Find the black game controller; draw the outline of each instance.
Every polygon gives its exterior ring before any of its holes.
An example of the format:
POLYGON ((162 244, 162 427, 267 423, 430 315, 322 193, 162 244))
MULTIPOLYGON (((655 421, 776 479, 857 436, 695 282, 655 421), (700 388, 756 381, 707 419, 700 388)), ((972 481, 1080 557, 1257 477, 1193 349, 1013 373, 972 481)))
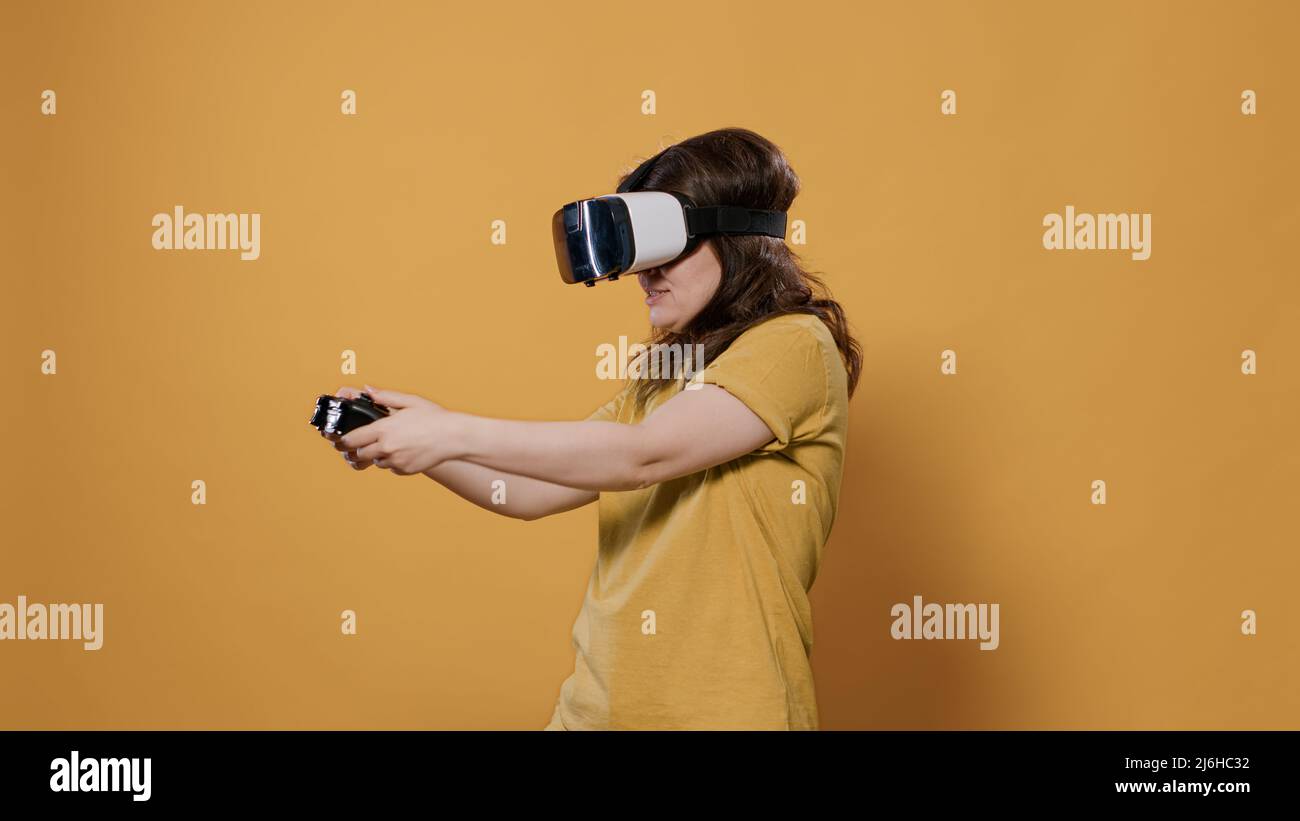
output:
POLYGON ((355 429, 388 416, 390 411, 387 407, 375 403, 368 394, 362 393, 358 399, 347 399, 331 395, 322 395, 318 398, 314 412, 309 422, 323 434, 334 434, 343 435, 355 429))

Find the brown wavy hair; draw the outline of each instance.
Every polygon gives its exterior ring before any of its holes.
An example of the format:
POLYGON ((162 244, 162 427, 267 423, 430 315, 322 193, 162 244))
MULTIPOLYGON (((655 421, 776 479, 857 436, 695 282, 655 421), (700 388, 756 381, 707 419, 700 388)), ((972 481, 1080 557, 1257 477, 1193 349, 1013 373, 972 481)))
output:
MULTIPOLYGON (((848 391, 851 397, 861 372, 862 354, 860 345, 852 335, 842 306, 832 298, 822 279, 804 267, 798 255, 780 238, 757 235, 710 235, 707 241, 712 243, 721 263, 721 282, 712 299, 681 333, 657 328, 645 345, 703 345, 705 365, 717 358, 745 330, 778 315, 803 313, 818 316, 831 332, 846 367, 848 391)), ((751 130, 729 126, 680 141, 662 152, 647 175, 633 190, 675 191, 688 195, 697 206, 730 205, 787 212, 800 189, 800 183, 780 147, 751 130)), ((638 379, 633 396, 641 408, 673 378, 668 373, 661 378, 638 379)), ((620 185, 632 175, 634 168, 619 178, 620 185)))

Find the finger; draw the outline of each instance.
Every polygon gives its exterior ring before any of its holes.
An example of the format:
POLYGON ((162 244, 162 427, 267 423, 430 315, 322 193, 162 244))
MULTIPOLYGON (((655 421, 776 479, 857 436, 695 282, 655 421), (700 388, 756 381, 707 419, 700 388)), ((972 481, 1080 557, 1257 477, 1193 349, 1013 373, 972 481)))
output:
POLYGON ((353 452, 345 452, 343 455, 348 464, 355 470, 361 470, 371 466, 372 462, 368 460, 359 460, 353 452))
POLYGON ((362 391, 356 388, 345 386, 340 388, 336 391, 335 395, 341 398, 350 399, 355 399, 359 397, 362 391))
POLYGON ((381 419, 355 429, 344 435, 340 441, 350 450, 357 450, 376 441, 384 430, 383 426, 387 419, 381 419))
POLYGON ((375 463, 380 466, 378 463, 383 455, 381 446, 377 443, 372 443, 356 450, 355 456, 353 458, 357 460, 363 460, 375 463))
POLYGON ((418 403, 421 398, 415 395, 391 390, 376 389, 367 385, 367 393, 377 403, 393 409, 405 408, 418 403))

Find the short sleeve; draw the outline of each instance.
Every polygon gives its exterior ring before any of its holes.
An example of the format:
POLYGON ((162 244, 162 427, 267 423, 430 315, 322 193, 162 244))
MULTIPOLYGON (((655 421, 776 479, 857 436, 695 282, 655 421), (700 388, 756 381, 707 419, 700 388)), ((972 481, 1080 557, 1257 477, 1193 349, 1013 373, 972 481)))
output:
POLYGON ((588 416, 585 421, 609 421, 614 422, 618 421, 624 400, 627 393, 626 389, 620 391, 616 395, 603 405, 588 416))
POLYGON ((744 332, 720 355, 695 377, 699 382, 718 385, 740 400, 768 426, 775 438, 759 451, 770 452, 782 450, 792 443, 816 436, 822 428, 829 389, 826 345, 834 343, 819 318, 809 315, 784 315, 764 322, 744 332))

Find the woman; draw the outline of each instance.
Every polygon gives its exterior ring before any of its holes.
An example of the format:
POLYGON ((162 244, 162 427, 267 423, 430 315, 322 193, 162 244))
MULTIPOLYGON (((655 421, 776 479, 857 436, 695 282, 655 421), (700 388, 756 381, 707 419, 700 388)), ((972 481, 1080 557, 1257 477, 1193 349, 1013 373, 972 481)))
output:
MULTIPOLYGON (((670 264, 638 273, 656 344, 703 346, 704 368, 689 378, 635 365, 622 391, 584 421, 535 422, 494 419, 451 411, 418 396, 367 387, 374 400, 393 409, 392 415, 333 440, 355 470, 374 465, 402 475, 423 473, 486 510, 531 520, 599 501, 599 553, 572 636, 576 669, 563 685, 548 729, 816 729, 818 718, 810 659, 814 631, 808 596, 836 513, 846 438, 848 401, 860 372, 861 354, 840 308, 779 237, 719 235, 670 264), (506 478, 508 504, 492 504, 492 481, 506 478)), ((718 203, 787 212, 799 183, 779 148, 750 130, 727 128, 690 138, 664 151, 636 190, 682 191, 701 207, 718 203)), ((344 387, 338 394, 354 398, 360 391, 344 387)))

